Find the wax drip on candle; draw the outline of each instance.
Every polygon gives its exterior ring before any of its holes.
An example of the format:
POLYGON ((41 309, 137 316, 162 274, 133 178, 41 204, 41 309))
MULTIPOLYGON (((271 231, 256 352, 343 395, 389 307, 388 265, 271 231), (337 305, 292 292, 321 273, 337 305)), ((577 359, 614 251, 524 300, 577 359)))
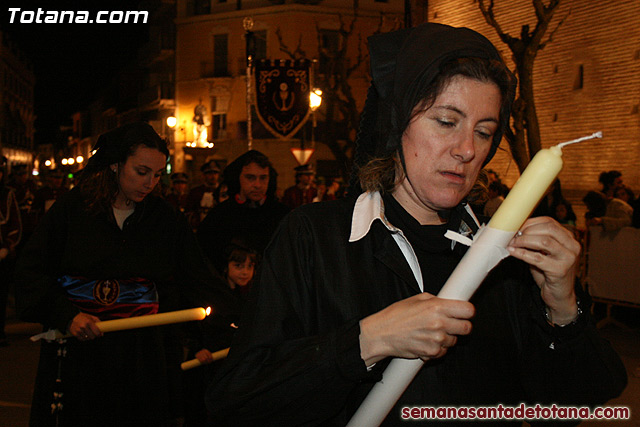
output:
POLYGON ((597 138, 601 138, 604 136, 603 135, 602 131, 597 131, 599 132, 596 132, 591 135, 564 142, 557 145, 557 147, 562 148, 567 145, 568 145, 580 142, 586 140, 597 138))

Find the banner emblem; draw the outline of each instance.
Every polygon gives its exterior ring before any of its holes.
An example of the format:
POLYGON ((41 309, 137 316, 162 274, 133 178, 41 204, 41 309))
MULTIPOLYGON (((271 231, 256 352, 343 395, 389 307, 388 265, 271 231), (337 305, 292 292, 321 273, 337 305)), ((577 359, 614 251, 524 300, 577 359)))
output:
POLYGON ((260 60, 255 65, 256 108, 257 116, 264 126, 274 135, 279 138, 286 139, 297 132, 307 120, 311 112, 309 108, 310 76, 310 67, 311 61, 305 59, 301 60, 260 60))
POLYGON ((93 294, 94 298, 99 304, 104 305, 110 305, 114 303, 117 299, 120 293, 120 286, 117 280, 98 280, 94 286, 93 290, 93 294))

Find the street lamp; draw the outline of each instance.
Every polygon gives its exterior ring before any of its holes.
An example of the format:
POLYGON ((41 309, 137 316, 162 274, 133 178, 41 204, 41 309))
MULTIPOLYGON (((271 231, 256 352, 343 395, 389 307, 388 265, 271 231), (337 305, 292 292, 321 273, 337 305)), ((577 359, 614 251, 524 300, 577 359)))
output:
POLYGON ((310 91, 309 98, 309 106, 312 112, 312 148, 315 143, 315 129, 317 126, 316 114, 316 110, 321 106, 322 100, 322 90, 318 88, 314 88, 314 89, 310 91))

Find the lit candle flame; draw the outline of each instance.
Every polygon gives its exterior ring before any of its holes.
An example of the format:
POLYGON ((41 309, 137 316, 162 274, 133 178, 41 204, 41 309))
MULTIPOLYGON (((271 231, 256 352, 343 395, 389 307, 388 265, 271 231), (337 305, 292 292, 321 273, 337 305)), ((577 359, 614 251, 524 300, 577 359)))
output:
POLYGON ((212 310, 211 307, 207 307, 205 310, 206 317, 207 316, 209 316, 210 315, 212 310))

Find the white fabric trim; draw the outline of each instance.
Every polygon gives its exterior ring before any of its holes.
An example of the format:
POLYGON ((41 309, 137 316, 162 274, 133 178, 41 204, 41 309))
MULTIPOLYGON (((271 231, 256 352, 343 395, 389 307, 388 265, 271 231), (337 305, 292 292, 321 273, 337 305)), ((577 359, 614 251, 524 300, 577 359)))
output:
POLYGON ((389 223, 384 214, 384 206, 380 192, 368 192, 360 195, 356 202, 353 213, 351 232, 349 242, 354 242, 359 240, 366 236, 375 220, 379 219, 391 233, 398 246, 408 263, 421 290, 424 291, 422 276, 420 267, 417 258, 413 249, 401 230, 389 223))

